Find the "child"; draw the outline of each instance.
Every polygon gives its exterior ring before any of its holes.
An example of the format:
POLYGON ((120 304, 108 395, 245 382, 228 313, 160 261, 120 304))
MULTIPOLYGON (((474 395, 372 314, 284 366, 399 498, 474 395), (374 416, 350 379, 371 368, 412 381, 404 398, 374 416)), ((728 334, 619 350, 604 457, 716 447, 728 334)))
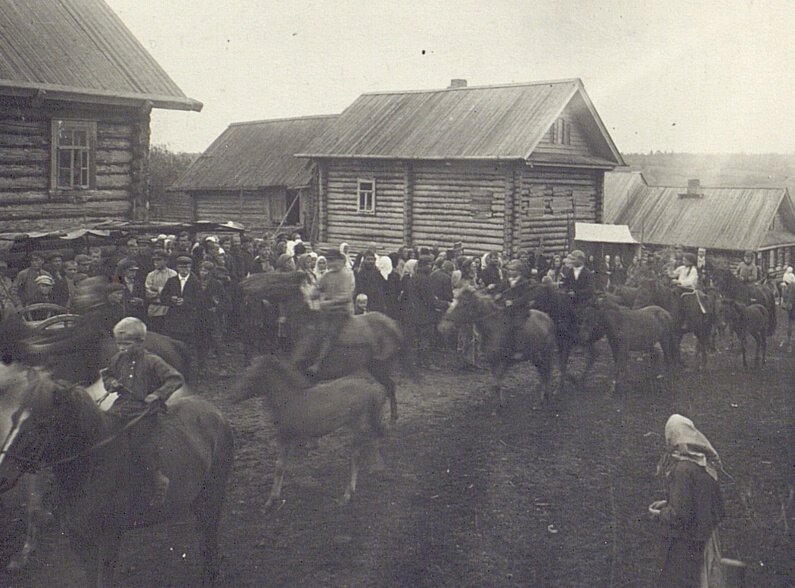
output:
POLYGON ((355 301, 355 310, 354 314, 357 315, 366 314, 368 311, 368 299, 367 294, 361 293, 356 296, 355 301))
POLYGON ((145 324, 137 318, 125 317, 114 326, 113 333, 118 352, 111 360, 109 367, 101 371, 104 387, 109 391, 119 395, 108 412, 126 421, 132 420, 146 410, 150 413, 130 428, 128 432, 131 449, 151 478, 154 490, 150 505, 156 507, 162 505, 165 500, 170 480, 162 472, 158 448, 153 437, 157 424, 157 414, 161 412, 167 399, 184 384, 183 376, 175 369, 158 356, 147 351, 142 347, 147 333, 145 324))

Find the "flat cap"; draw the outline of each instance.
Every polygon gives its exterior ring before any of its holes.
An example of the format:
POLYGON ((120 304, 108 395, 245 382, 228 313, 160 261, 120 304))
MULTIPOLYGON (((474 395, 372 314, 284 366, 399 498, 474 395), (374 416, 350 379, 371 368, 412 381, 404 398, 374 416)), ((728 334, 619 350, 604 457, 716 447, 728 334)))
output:
POLYGON ((134 259, 126 258, 119 261, 116 267, 116 271, 118 275, 120 275, 127 271, 132 270, 136 270, 140 269, 136 263, 134 259))
POLYGON ((193 261, 191 257, 182 255, 184 256, 181 256, 177 257, 176 261, 176 265, 192 265, 193 261))
POLYGON ((55 282, 52 277, 47 274, 42 274, 35 278, 34 282, 38 285, 39 284, 44 284, 48 285, 53 286, 55 282))

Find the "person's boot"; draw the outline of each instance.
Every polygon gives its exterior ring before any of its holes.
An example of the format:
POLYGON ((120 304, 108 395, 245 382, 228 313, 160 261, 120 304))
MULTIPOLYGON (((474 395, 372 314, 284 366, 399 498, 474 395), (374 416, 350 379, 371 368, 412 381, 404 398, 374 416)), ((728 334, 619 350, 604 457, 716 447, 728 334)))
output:
POLYGON ((159 469, 154 472, 153 483, 154 491, 149 505, 153 507, 158 507, 163 505, 165 501, 170 482, 169 478, 163 474, 159 469))

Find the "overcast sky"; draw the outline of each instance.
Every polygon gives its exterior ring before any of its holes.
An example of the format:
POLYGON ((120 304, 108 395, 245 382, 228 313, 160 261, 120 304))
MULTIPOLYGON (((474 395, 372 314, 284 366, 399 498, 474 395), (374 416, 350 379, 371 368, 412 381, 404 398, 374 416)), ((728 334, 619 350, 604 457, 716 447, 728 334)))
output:
POLYGON ((525 0, 389 1, 157 0, 106 0, 186 94, 204 103, 202 113, 156 111, 152 124, 152 141, 180 151, 202 151, 230 122, 340 112, 363 92, 444 88, 451 78, 466 78, 470 86, 580 77, 619 149, 624 152, 658 150, 698 152, 795 152, 795 2, 788 0, 655 1, 633 0, 525 0))

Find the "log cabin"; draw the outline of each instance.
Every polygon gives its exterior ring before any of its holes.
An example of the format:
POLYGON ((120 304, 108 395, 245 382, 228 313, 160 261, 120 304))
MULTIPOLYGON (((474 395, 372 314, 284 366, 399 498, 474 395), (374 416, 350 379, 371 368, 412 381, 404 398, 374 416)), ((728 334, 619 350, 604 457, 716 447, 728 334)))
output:
POLYGON ((150 130, 150 113, 153 108, 200 111, 202 104, 186 96, 176 85, 103 0, 30 0, 0 3, 0 123, 0 232, 58 229, 110 219, 147 220, 147 170, 150 130))
POLYGON ((696 179, 690 180, 687 186, 651 186, 641 172, 615 171, 605 174, 605 222, 628 225, 633 236, 648 249, 653 250, 680 246, 694 254, 700 248, 707 249, 707 258, 733 270, 742 259, 746 250, 756 253, 757 264, 771 275, 782 276, 785 268, 795 262, 795 208, 787 187, 705 187, 696 179))
POLYGON ((171 188, 171 192, 188 193, 192 206, 191 218, 179 219, 189 221, 213 219, 231 220, 244 224, 247 230, 259 233, 279 228, 293 230, 300 227, 307 238, 312 234, 317 188, 317 174, 310 161, 294 157, 295 153, 303 149, 309 141, 323 133, 336 120, 334 115, 315 116, 232 123, 184 173, 171 188))
POLYGON ((479 87, 468 87, 465 80, 455 80, 443 90, 372 93, 362 95, 297 156, 310 158, 317 166, 319 179, 318 210, 319 242, 327 243, 348 242, 355 248, 371 242, 394 249, 401 245, 448 247, 461 240, 469 254, 501 249, 515 255, 519 249, 542 249, 546 253, 562 251, 572 246, 574 221, 602 222, 603 173, 624 162, 579 79, 479 87))

